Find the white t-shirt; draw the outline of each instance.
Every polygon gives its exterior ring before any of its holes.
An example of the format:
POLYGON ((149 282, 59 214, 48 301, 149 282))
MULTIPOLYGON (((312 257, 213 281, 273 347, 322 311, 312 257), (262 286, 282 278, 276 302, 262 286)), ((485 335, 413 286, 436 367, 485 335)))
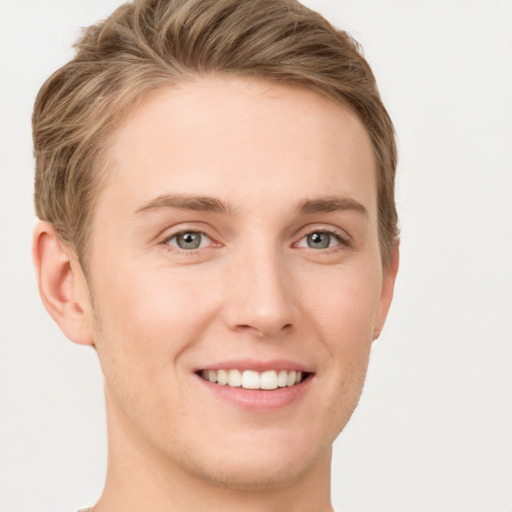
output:
MULTIPOLYGON (((91 512, 92 509, 90 508, 83 508, 76 511, 77 512, 91 512)), ((334 512, 342 512, 338 510, 339 511, 334 510, 334 512)))
MULTIPOLYGON (((77 512, 91 512, 92 509, 90 508, 83 508, 76 511, 77 512)), ((334 510, 334 512, 342 512, 338 510, 339 511, 334 510)))

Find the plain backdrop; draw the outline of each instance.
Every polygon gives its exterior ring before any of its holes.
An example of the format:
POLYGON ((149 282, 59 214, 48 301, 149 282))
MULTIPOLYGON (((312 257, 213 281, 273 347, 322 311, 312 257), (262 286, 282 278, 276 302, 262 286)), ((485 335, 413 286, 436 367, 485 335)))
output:
MULTIPOLYGON (((375 72, 385 102, 396 125, 400 149, 397 197, 402 229, 401 265, 395 299, 385 331, 374 347, 367 382, 359 408, 336 443, 332 479, 334 505, 347 512, 512 512, 512 2, 508 0, 330 0, 307 1, 338 26, 348 30, 360 41, 375 72)), ((106 16, 120 0, 0 0, 0 448, 0 512, 70 512, 95 502, 102 489, 106 460, 106 441, 101 372, 93 351, 67 341, 45 312, 37 294, 30 253, 32 227, 35 222, 32 203, 33 171, 30 120, 34 97, 45 79, 73 55, 70 47, 82 28, 106 16)))

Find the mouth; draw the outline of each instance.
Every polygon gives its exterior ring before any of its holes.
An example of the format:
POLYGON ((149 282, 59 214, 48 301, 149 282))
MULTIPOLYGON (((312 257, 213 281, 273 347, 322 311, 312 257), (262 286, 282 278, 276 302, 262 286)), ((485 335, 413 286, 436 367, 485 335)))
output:
POLYGON ((293 387, 303 382, 312 375, 311 373, 293 370, 269 370, 261 372, 253 370, 226 369, 210 370, 202 369, 195 372, 199 377, 211 383, 223 386, 253 390, 263 390, 268 391, 275 390, 280 388, 293 387))

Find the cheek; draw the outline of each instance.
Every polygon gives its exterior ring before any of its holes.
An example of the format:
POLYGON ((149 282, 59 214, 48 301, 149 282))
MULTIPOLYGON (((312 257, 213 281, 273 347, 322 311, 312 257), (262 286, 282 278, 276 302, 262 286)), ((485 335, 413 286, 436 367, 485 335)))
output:
MULTIPOLYGON (((156 410, 163 412, 162 403, 172 403, 172 410, 187 415, 187 400, 180 400, 180 395, 168 392, 178 387, 183 376, 179 369, 183 362, 183 354, 200 341, 208 323, 215 316, 214 297, 209 293, 203 293, 195 280, 163 271, 138 273, 134 271, 122 273, 130 279, 121 281, 113 277, 103 282, 95 288, 97 348, 106 383, 112 396, 126 417, 130 417, 135 423, 144 428, 149 428, 146 423, 156 410)), ((163 425, 168 423, 162 420, 163 425)))
POLYGON ((316 302, 316 327, 321 333, 325 355, 323 360, 324 380, 325 389, 331 391, 330 410, 328 416, 332 418, 332 433, 334 438, 346 424, 358 403, 366 375, 380 295, 381 281, 379 272, 354 272, 347 270, 336 274, 330 281, 323 294, 324 299, 316 302))
POLYGON ((365 268, 353 268, 349 267, 333 269, 322 280, 325 284, 320 288, 314 285, 314 281, 308 284, 308 288, 316 291, 310 295, 309 311, 314 312, 314 319, 316 327, 321 333, 332 355, 342 352, 355 355, 362 351, 368 351, 371 344, 379 303, 382 284, 382 278, 377 266, 365 268))
POLYGON ((215 294, 192 276, 178 275, 164 269, 159 271, 133 272, 125 274, 131 276, 128 280, 109 279, 98 291, 98 309, 101 313, 102 332, 109 344, 122 344, 122 352, 126 354, 138 354, 141 362, 159 364, 174 358, 189 344, 193 342, 215 313, 215 294))

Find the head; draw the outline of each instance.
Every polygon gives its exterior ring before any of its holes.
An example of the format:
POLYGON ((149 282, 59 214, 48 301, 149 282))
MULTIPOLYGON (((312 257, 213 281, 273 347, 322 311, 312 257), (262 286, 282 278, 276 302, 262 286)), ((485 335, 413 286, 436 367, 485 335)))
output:
POLYGON ((33 118, 36 165, 36 212, 43 222, 36 232, 35 253, 41 292, 47 308, 71 340, 97 347, 105 377, 109 428, 142 459, 150 452, 165 466, 186 468, 189 474, 226 486, 252 488, 281 485, 299 478, 328 458, 330 445, 350 417, 362 389, 371 343, 380 333, 390 304, 397 265, 397 219, 394 198, 396 150, 392 124, 380 99, 373 75, 353 39, 293 0, 148 0, 122 5, 106 21, 88 29, 77 45, 76 57, 50 77, 38 95, 33 118), (275 391, 247 391, 222 383, 225 369, 233 379, 267 379, 275 391), (278 388, 279 373, 292 380, 295 372, 301 372, 300 384, 278 388))
POLYGON ((33 118, 33 132, 36 162, 35 207, 38 217, 51 222, 62 240, 72 245, 85 263, 91 218, 105 172, 103 155, 123 119, 139 100, 155 89, 185 83, 210 74, 259 78, 277 83, 302 87, 329 98, 354 112, 365 127, 371 140, 376 164, 379 219, 379 238, 383 266, 387 265, 398 234, 394 190, 397 156, 393 125, 381 101, 374 77, 356 42, 345 32, 335 29, 319 15, 293 0, 217 1, 141 1, 122 5, 104 22, 88 28, 76 45, 76 57, 54 73, 42 87, 36 101, 33 118))

